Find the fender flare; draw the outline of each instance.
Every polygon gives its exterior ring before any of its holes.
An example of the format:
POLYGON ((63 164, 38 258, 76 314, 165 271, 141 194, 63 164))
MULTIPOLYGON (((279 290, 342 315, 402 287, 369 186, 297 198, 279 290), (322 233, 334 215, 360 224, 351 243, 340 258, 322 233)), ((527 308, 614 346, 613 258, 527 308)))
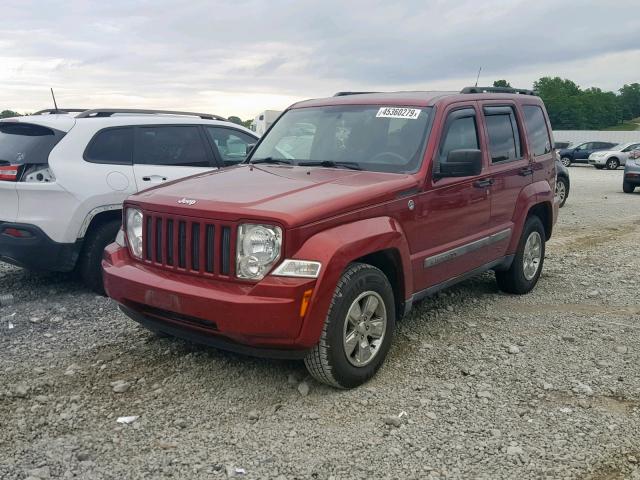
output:
POLYGON ((83 239, 94 217, 101 213, 106 211, 121 210, 123 209, 123 203, 117 204, 112 204, 100 206, 93 209, 87 214, 77 234, 77 239, 83 239))
MULTIPOLYGON (((545 204, 550 210, 552 217, 551 225, 553 225, 556 213, 554 211, 554 202, 555 192, 552 191, 551 187, 547 181, 539 181, 528 185, 521 191, 517 199, 513 218, 514 232, 522 232, 523 227, 530 210, 537 205, 541 204, 545 204)), ((507 252, 511 254, 516 251, 520 240, 520 235, 512 235, 507 252)))
POLYGON ((307 240, 292 258, 319 261, 322 267, 314 288, 307 317, 303 323, 297 341, 311 347, 316 344, 320 336, 339 278, 350 263, 366 255, 386 250, 397 250, 401 263, 403 284, 405 296, 410 295, 413 287, 409 248, 404 232, 398 222, 390 217, 375 217, 341 225, 318 233, 307 240))

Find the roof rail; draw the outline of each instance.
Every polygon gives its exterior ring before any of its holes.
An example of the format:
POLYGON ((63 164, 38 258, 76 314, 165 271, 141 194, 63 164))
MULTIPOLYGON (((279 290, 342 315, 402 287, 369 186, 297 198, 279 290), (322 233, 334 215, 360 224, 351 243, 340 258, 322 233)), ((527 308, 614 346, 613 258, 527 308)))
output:
POLYGON ((175 115, 199 117, 203 119, 225 121, 228 119, 217 115, 201 113, 177 111, 165 110, 130 109, 126 108, 113 108, 111 109, 93 109, 84 111, 75 118, 86 118, 109 117, 115 114, 156 114, 175 115))
POLYGON ((86 108, 79 109, 73 108, 54 108, 52 109, 46 109, 40 110, 31 114, 31 115, 54 114, 75 113, 79 112, 83 112, 87 110, 86 108))
POLYGON ((381 92, 363 91, 342 91, 332 95, 335 97, 346 96, 353 95, 366 94, 379 93, 381 92))
POLYGON ((464 87, 459 93, 466 94, 491 93, 507 93, 512 94, 531 95, 535 96, 536 94, 534 91, 526 89, 522 89, 507 87, 464 87))

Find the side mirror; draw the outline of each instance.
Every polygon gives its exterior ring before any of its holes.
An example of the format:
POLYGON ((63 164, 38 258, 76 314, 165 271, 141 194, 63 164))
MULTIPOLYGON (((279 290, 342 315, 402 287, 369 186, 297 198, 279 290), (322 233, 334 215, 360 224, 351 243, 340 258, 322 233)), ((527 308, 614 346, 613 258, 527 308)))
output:
POLYGON ((249 155, 256 145, 257 144, 253 143, 251 144, 246 144, 245 151, 245 155, 249 155))
POLYGON ((482 151, 475 149, 458 149, 449 152, 445 163, 439 163, 440 171, 434 174, 434 178, 457 177, 463 177, 479 175, 482 171, 482 151))

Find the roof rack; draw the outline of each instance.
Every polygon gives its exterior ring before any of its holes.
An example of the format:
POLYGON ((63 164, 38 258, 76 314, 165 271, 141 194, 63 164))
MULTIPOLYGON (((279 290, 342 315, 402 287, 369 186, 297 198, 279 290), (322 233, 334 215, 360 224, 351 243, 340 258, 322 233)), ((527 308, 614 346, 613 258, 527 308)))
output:
POLYGON ((535 96, 536 94, 534 91, 526 89, 520 89, 508 87, 464 87, 459 93, 466 94, 491 93, 507 93, 512 94, 531 95, 535 96))
POLYGON ((79 112, 83 112, 87 110, 86 108, 79 109, 73 108, 57 108, 59 109, 53 108, 55 109, 44 109, 33 113, 32 115, 55 114, 75 113, 79 112))
POLYGON ((199 117, 203 119, 225 121, 228 119, 217 115, 201 113, 177 111, 165 110, 130 109, 126 108, 119 109, 115 108, 112 109, 95 109, 83 111, 75 118, 86 118, 109 117, 115 114, 160 114, 171 115, 192 116, 199 117))
POLYGON ((333 95, 334 97, 347 96, 351 95, 368 94, 379 93, 381 92, 363 91, 341 91, 333 95))

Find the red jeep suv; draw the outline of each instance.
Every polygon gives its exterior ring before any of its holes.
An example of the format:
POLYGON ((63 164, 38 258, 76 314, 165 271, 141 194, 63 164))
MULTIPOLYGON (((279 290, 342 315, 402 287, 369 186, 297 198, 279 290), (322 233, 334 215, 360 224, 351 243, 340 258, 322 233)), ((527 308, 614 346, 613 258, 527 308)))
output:
POLYGON ((125 203, 124 225, 115 243, 106 248, 103 261, 105 289, 128 316, 151 329, 229 350, 274 357, 303 359, 312 377, 342 389, 357 386, 372 377, 387 357, 397 320, 417 301, 478 273, 493 269, 500 290, 523 295, 536 285, 544 263, 545 241, 549 239, 559 210, 554 195, 556 177, 550 124, 542 101, 530 91, 472 87, 459 92, 350 93, 297 103, 287 109, 254 148, 247 163, 226 170, 198 175, 133 195, 125 203))

